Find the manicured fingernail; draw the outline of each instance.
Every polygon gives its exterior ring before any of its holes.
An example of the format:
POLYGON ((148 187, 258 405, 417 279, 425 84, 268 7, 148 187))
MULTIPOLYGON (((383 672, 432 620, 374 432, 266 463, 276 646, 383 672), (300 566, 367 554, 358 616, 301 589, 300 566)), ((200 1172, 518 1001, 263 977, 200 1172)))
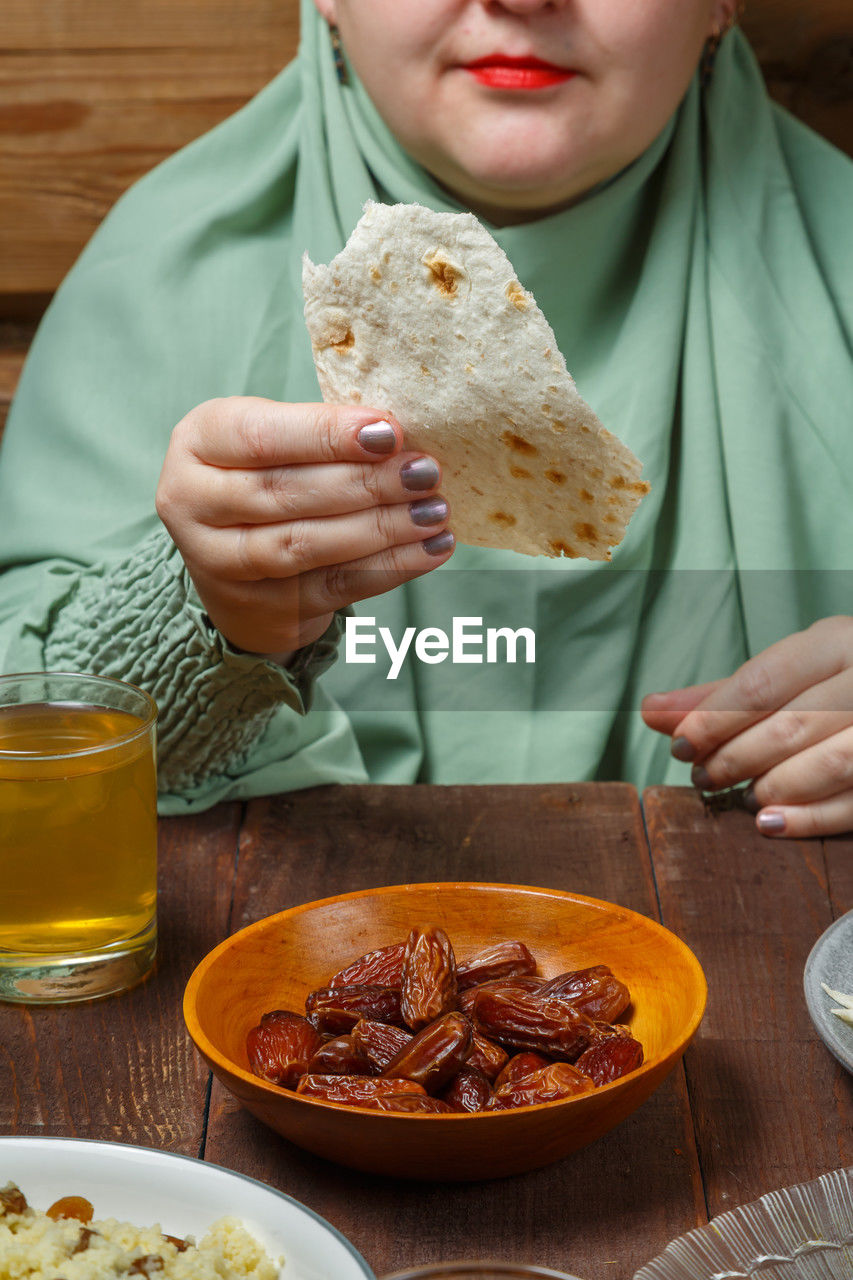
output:
POLYGON ((778 835, 785 831, 786 824, 785 815, 779 811, 768 810, 759 814, 756 820, 756 824, 759 830, 764 834, 778 835))
POLYGON ((454 536, 450 530, 445 530, 440 533, 430 538, 423 541, 422 546, 427 553, 433 556, 439 556, 444 554, 455 546, 455 540, 454 536))
POLYGON ((700 765, 695 765, 691 771, 691 780, 694 786, 701 790, 706 791, 714 790, 716 786, 706 768, 700 765))
POLYGON ((671 747, 671 753, 674 758, 683 762, 691 762, 694 758, 696 754, 696 748, 687 738, 680 736, 672 740, 671 747))
POLYGON ((409 510, 411 518, 414 524, 420 526, 426 526, 442 522, 447 516, 449 508, 447 503, 442 497, 433 497, 415 501, 409 504, 409 510))
POLYGON ((392 453, 396 445, 396 436, 393 428, 389 423, 381 421, 364 425, 357 433, 357 439, 360 445, 368 452, 379 454, 387 454, 392 453))
POLYGON ((404 488, 410 491, 423 491, 433 488, 439 483, 440 473, 438 465, 429 457, 420 457, 408 461, 401 466, 400 473, 401 482, 404 488))
POLYGON ((754 814, 758 813, 761 808, 761 802, 757 800, 753 789, 750 787, 743 792, 742 799, 743 806, 750 812, 754 814))

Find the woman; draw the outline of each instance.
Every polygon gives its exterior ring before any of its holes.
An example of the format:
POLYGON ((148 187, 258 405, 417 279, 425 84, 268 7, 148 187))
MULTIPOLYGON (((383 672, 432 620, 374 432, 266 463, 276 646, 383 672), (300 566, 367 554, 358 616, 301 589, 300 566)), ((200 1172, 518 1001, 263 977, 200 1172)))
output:
POLYGON ((853 827, 853 621, 847 617, 853 524, 846 480, 850 472, 849 163, 768 102, 750 51, 736 31, 724 37, 711 76, 696 73, 702 51, 732 24, 734 0, 585 0, 317 0, 318 13, 304 0, 299 59, 236 116, 159 167, 120 202, 61 289, 38 334, 7 431, 1 473, 0 661, 5 669, 76 668, 118 675, 149 688, 161 706, 162 810, 174 813, 219 800, 335 780, 517 781, 622 776, 640 784, 681 779, 686 759, 703 788, 752 780, 751 801, 765 834, 810 835, 853 827), (378 406, 321 406, 300 307, 299 259, 327 262, 341 248, 368 198, 475 211, 489 225, 548 318, 585 399, 642 461, 652 486, 611 566, 544 561, 454 544, 435 461, 401 452, 401 428, 378 406), (335 658, 345 605, 358 606, 391 636, 466 616, 536 632, 535 665, 406 665, 393 682, 377 667, 335 658))

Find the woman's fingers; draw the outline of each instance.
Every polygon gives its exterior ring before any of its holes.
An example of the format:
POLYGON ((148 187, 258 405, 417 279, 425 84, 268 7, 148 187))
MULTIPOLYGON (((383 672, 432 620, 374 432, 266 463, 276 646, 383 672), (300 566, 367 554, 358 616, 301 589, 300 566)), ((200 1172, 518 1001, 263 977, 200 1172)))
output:
POLYGON ((792 757, 807 757, 809 748, 832 737, 853 723, 853 670, 847 670, 810 688, 764 719, 740 733, 707 756, 692 769, 693 784, 704 790, 720 789, 762 775, 792 757))
POLYGON ((722 744, 770 715, 813 686, 838 674, 853 663, 853 621, 849 618, 828 618, 771 646, 744 664, 685 715, 673 730, 673 754, 681 759, 700 763, 722 744))
POLYGON ((227 468, 272 468, 294 464, 368 461, 391 455, 402 446, 403 431, 391 416, 380 410, 349 405, 283 403, 254 397, 230 397, 206 402, 190 412, 175 429, 178 444, 206 465, 227 468))
POLYGON ((440 467, 432 458, 409 452, 371 463, 331 463, 248 469, 204 468, 200 478, 198 499, 205 513, 205 524, 223 528, 237 525, 276 523, 319 516, 332 516, 390 504, 407 502, 435 491, 441 479, 440 467))
POLYGON ((804 839, 847 833, 853 830, 853 792, 849 790, 822 801, 799 805, 774 806, 762 809, 755 820, 758 828, 765 836, 804 839))
POLYGON ((402 451, 403 434, 399 424, 383 411, 351 405, 287 404, 247 396, 208 401, 191 410, 173 431, 156 494, 156 510, 180 551, 210 620, 233 645, 250 652, 278 654, 295 650, 323 633, 333 610, 428 572, 450 557, 455 541, 447 528, 448 504, 436 491, 441 478, 438 463, 423 455, 402 451))
POLYGON ((849 727, 789 757, 756 778, 751 789, 756 803, 763 808, 807 804, 828 799, 853 790, 853 727, 849 727))
POLYGON ((300 598, 310 610, 328 609, 335 611, 352 602, 366 599, 382 594, 435 568, 449 558, 455 546, 455 540, 451 531, 445 529, 420 542, 390 546, 375 554, 342 564, 316 570, 303 576, 300 582, 300 598))
POLYGON ((646 724, 651 728, 661 733, 671 735, 677 726, 690 711, 724 683, 723 679, 667 692, 652 693, 643 698, 641 705, 641 713, 646 724))
POLYGON ((421 542, 443 529, 449 517, 449 506, 442 497, 430 496, 406 504, 401 503, 325 518, 291 520, 280 524, 248 525, 214 530, 202 527, 197 534, 195 553, 203 563, 216 564, 219 574, 228 579, 249 582, 271 579, 285 579, 317 569, 360 560, 394 547, 421 542))
POLYGON ((208 609, 213 624, 223 631, 223 622, 227 621, 229 638, 233 644, 253 652, 274 653, 296 650, 318 638, 326 628, 334 612, 356 601, 383 594, 435 568, 449 558, 454 548, 453 534, 445 529, 421 541, 386 548, 375 554, 345 563, 327 566, 285 579, 276 578, 257 582, 227 582, 208 609))
POLYGON ((724 681, 646 697, 642 709, 645 721, 653 728, 672 736, 672 754, 693 764, 692 781, 703 790, 713 790, 752 780, 747 802, 758 811, 756 824, 763 833, 803 838, 836 833, 853 829, 853 617, 839 616, 824 619, 766 649, 724 681))

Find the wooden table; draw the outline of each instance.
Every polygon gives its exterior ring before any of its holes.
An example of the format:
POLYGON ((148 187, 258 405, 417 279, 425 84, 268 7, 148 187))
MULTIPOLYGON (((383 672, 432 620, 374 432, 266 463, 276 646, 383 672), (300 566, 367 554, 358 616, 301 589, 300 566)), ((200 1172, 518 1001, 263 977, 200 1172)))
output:
POLYGON ((630 785, 605 784, 500 787, 329 788, 218 808, 199 817, 162 822, 161 957, 156 975, 132 993, 88 1005, 39 1009, 0 1005, 0 1133, 102 1138, 195 1155, 264 1180, 312 1207, 348 1236, 379 1275, 415 1262, 473 1256, 528 1260, 597 1280, 627 1280, 673 1238, 716 1214, 772 1190, 853 1163, 853 1080, 833 1059, 813 1031, 802 997, 802 970, 811 945, 834 918, 853 906, 853 840, 771 841, 758 836, 746 812, 708 813, 689 789, 654 788, 644 794, 644 810, 630 785), (227 934, 267 914, 313 898, 375 885, 443 879, 466 879, 539 884, 606 898, 662 920, 692 947, 706 971, 710 990, 707 1014, 683 1063, 641 1109, 598 1143, 553 1166, 520 1177, 469 1185, 407 1184, 348 1171, 291 1147, 237 1107, 208 1073, 185 1033, 180 1011, 182 989, 195 963, 227 934))

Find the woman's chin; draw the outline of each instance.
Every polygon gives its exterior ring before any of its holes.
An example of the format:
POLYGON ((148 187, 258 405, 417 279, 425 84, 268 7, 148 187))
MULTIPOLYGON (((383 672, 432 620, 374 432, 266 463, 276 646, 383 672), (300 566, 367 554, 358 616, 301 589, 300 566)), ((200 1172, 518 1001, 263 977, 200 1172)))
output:
POLYGON ((553 212, 570 205, 600 181, 600 177, 582 172, 575 175, 571 168, 559 170, 559 180, 555 182, 553 169, 544 172, 529 165, 508 166, 504 164, 492 166, 474 165, 467 171, 437 173, 433 169, 433 176, 463 204, 494 222, 519 221, 553 212))
MULTIPOLYGON (((594 147, 592 155, 586 154, 587 148, 567 145, 565 134, 548 144, 547 138, 491 134, 486 137, 459 137, 441 154, 431 147, 432 154, 415 157, 464 204, 470 204, 475 211, 481 206, 524 212, 560 207, 573 201, 608 176, 606 163, 594 147)), ((621 166, 614 160, 613 172, 621 166)))

